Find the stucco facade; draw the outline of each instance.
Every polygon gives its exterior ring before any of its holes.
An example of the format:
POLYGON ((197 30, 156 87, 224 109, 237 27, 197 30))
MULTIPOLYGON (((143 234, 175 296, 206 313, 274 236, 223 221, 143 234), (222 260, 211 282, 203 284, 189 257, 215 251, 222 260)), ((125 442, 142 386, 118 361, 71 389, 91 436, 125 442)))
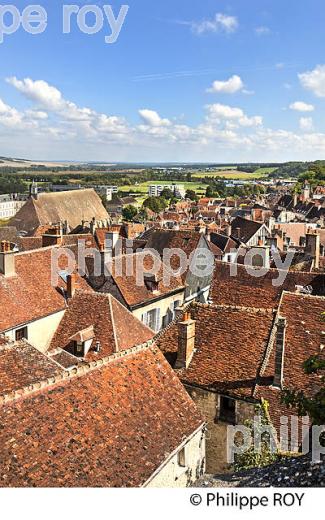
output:
POLYGON ((144 487, 162 488, 171 487, 186 487, 195 482, 198 478, 204 474, 205 470, 205 441, 204 424, 202 427, 183 443, 164 463, 151 477, 144 487))
POLYGON ((27 338, 29 343, 42 352, 45 352, 63 316, 65 311, 63 310, 58 312, 31 322, 24 324, 19 325, 19 326, 9 330, 3 331, 13 342, 16 338, 16 331, 27 327, 27 338))

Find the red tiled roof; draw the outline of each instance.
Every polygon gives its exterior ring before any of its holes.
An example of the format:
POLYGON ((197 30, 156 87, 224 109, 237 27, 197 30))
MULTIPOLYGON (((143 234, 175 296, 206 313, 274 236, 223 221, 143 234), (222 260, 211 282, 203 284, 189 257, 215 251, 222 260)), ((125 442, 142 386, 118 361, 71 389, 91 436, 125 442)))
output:
POLYGON ((24 340, 0 347, 0 395, 3 395, 45 379, 58 373, 62 370, 46 356, 39 351, 24 340))
POLYGON ((20 209, 10 222, 14 226, 19 230, 33 234, 35 230, 42 226, 46 227, 50 224, 67 221, 72 232, 75 229, 84 221, 90 221, 94 218, 98 220, 104 221, 109 219, 108 213, 104 207, 98 194, 92 189, 77 190, 54 193, 40 193, 37 199, 33 198, 28 199, 24 206, 20 209))
MULTIPOLYGON (((9 277, 0 274, 0 299, 2 307, 2 311, 0 314, 0 331, 5 331, 15 327, 65 309, 66 303, 62 291, 52 285, 51 276, 51 261, 53 247, 33 251, 15 254, 15 265, 16 275, 9 277)), ((91 290, 85 281, 81 278, 77 276, 77 283, 79 288, 91 290)), ((67 259, 61 255, 59 262, 58 271, 65 268, 67 259)), ((65 283, 60 277, 58 285, 63 288, 67 288, 65 283)))
MULTIPOLYGON (((273 312, 254 309, 194 304, 191 310, 192 319, 196 320, 195 343, 195 352, 189 368, 176 371, 183 383, 212 389, 228 395, 240 397, 252 397, 257 380, 258 372, 268 343, 274 317, 273 312)), ((178 344, 178 325, 175 323, 157 336, 156 343, 173 366, 176 361, 178 344)))
POLYGON ((71 350, 71 337, 92 326, 94 334, 92 348, 99 341, 101 346, 100 354, 96 354, 93 349, 88 352, 86 359, 97 359, 151 340, 153 337, 153 332, 135 317, 111 295, 96 293, 89 293, 81 291, 77 291, 69 303, 69 307, 66 311, 50 344, 49 351, 59 348, 71 350))
POLYGON ((0 467, 0 484, 4 487, 141 487, 178 447, 204 424, 196 407, 157 348, 146 348, 105 363, 101 368, 90 369, 84 374, 0 406, 0 420, 2 427, 0 431, 1 454, 0 467))
POLYGON ((244 266, 239 264, 231 264, 217 261, 210 293, 210 296, 214 304, 231 305, 270 309, 277 307, 283 290, 291 291, 295 291, 296 286, 306 286, 310 285, 313 287, 315 294, 322 294, 325 286, 325 276, 321 274, 289 271, 285 276, 283 284, 279 287, 272 284, 279 278, 279 271, 276 269, 269 269, 266 274, 261 277, 253 276, 254 270, 244 266))
MULTIPOLYGON (((313 395, 319 388, 320 381, 318 375, 307 375, 303 369, 303 363, 310 357, 321 352, 320 347, 324 340, 322 333, 325 329, 325 324, 321 315, 325 310, 325 297, 320 297, 295 294, 284 292, 278 311, 279 316, 286 319, 284 362, 284 387, 304 391, 306 395, 313 395)), ((281 415, 287 416, 296 415, 296 412, 281 404, 281 391, 271 386, 263 386, 263 379, 265 384, 272 385, 275 365, 275 344, 272 350, 265 368, 261 374, 261 380, 256 392, 256 397, 266 399, 270 404, 270 414, 273 424, 279 429, 281 415)))
MULTIPOLYGON (((151 254, 145 251, 132 254, 114 257, 108 268, 117 287, 125 302, 130 308, 145 303, 164 297, 175 292, 180 292, 185 288, 181 278, 172 274, 171 270, 161 262, 157 273, 158 285, 158 291, 150 291, 142 279, 137 282, 137 274, 142 265, 144 273, 150 272, 153 266, 153 260, 151 254), (170 281, 166 286, 164 283, 163 274, 170 273, 170 281)), ((109 277, 100 276, 98 277, 91 277, 92 267, 92 259, 87 259, 87 263, 92 285, 97 290, 104 293, 110 293, 112 288, 109 277)))

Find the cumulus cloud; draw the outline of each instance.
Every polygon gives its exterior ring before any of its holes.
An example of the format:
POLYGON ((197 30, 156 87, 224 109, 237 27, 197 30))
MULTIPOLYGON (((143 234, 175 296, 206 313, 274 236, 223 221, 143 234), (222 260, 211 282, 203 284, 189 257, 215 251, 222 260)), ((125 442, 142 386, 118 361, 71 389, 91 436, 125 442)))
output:
MULTIPOLYGON (((114 134, 115 138, 124 137, 130 130, 126 121, 122 118, 112 115, 101 114, 87 107, 79 107, 71 101, 65 99, 61 92, 55 87, 42 80, 34 80, 27 78, 21 80, 14 77, 5 80, 27 98, 36 104, 35 107, 26 111, 24 116, 35 121, 40 120, 46 120, 48 117, 48 113, 52 113, 58 120, 58 125, 74 125, 73 135, 77 133, 82 137, 91 138, 103 133, 108 134, 114 134)), ((53 135, 60 135, 66 131, 67 135, 71 135, 71 129, 56 127, 51 127, 51 131, 53 135)))
POLYGON ((237 17, 227 15, 222 13, 217 13, 212 19, 200 21, 201 22, 191 22, 190 24, 193 32, 199 35, 209 32, 215 32, 213 33, 221 32, 232 33, 236 31, 239 25, 237 17))
POLYGON ((314 111, 314 107, 315 108, 312 104, 308 104, 304 102, 300 101, 296 101, 296 102, 290 104, 289 107, 292 110, 300 112, 310 112, 314 111))
POLYGON ((240 91, 244 89, 244 84, 241 78, 237 75, 234 75, 227 80, 223 81, 217 80, 213 82, 212 87, 206 90, 208 91, 206 92, 215 93, 222 93, 233 94, 240 91))
POLYGON ((241 108, 215 103, 217 104, 207 105, 208 113, 208 117, 211 121, 214 119, 218 121, 222 120, 226 121, 230 121, 237 125, 247 127, 254 126, 258 126, 262 125, 263 121, 262 117, 258 116, 248 117, 241 108))
POLYGON ((299 125, 301 130, 305 131, 309 131, 308 132, 313 130, 313 121, 312 117, 301 117, 299 121, 299 125))
POLYGON ((156 111, 148 109, 139 109, 139 114, 146 126, 147 125, 153 127, 165 127, 170 125, 171 124, 169 120, 161 118, 160 116, 156 111))
POLYGON ((325 97, 325 65, 319 65, 311 71, 305 72, 298 75, 300 81, 303 87, 308 90, 314 93, 318 97, 325 97))
POLYGON ((185 124, 184 119, 165 118, 153 108, 142 108, 139 112, 142 124, 132 125, 122 117, 114 114, 99 113, 91 108, 81 107, 66 99, 62 93, 44 81, 40 84, 32 80, 20 80, 16 78, 11 84, 21 92, 30 102, 24 111, 10 106, 0 98, 0 132, 3 154, 40 157, 40 150, 44 158, 61 158, 81 160, 108 160, 121 161, 166 160, 202 160, 203 155, 206 161, 220 159, 228 162, 236 156, 236 161, 259 160, 267 161, 300 159, 308 160, 325 154, 325 133, 316 133, 313 128, 313 121, 311 117, 301 117, 299 122, 300 130, 295 133, 284 129, 271 129, 263 126, 262 116, 248 114, 242 108, 218 103, 207 105, 201 123, 194 125, 185 124))
POLYGON ((5 80, 13 86, 20 92, 26 96, 29 99, 37 103, 44 108, 51 110, 57 110, 61 108, 64 103, 62 99, 61 92, 56 88, 50 85, 46 82, 42 80, 38 80, 34 81, 32 79, 28 78, 19 81, 16 77, 10 77, 5 80))

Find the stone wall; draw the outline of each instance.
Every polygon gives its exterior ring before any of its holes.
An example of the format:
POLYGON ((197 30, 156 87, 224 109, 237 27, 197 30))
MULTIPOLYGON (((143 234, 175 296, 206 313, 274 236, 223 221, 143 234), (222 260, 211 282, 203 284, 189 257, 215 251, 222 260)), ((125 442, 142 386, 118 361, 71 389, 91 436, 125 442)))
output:
MULTIPOLYGON (((185 385, 187 390, 205 419, 207 423, 206 442, 206 472, 212 474, 224 472, 230 469, 227 460, 227 428, 229 424, 223 421, 219 420, 220 395, 216 393, 197 388, 192 387, 185 385)), ((236 424, 243 424, 245 420, 249 419, 254 417, 254 404, 239 400, 236 400, 236 424)))

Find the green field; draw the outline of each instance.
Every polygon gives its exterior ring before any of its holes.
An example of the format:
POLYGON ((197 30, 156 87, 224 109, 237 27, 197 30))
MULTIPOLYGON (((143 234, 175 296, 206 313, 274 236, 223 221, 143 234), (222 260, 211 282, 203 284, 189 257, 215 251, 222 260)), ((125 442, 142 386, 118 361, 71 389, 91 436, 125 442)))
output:
POLYGON ((119 186, 118 189, 120 192, 133 193, 139 196, 139 201, 145 199, 148 193, 148 185, 158 185, 162 184, 166 185, 179 184, 183 185, 185 189, 191 189, 195 191, 199 195, 205 195, 207 185, 202 183, 194 182, 184 182, 178 181, 180 182, 170 181, 152 181, 143 183, 135 184, 128 186, 119 186))
POLYGON ((193 178, 204 177, 204 176, 209 177, 221 177, 225 179, 234 180, 250 180, 266 178, 268 174, 275 170, 277 168, 261 168, 252 173, 248 173, 242 172, 235 170, 216 170, 212 172, 198 172, 192 175, 193 178))

